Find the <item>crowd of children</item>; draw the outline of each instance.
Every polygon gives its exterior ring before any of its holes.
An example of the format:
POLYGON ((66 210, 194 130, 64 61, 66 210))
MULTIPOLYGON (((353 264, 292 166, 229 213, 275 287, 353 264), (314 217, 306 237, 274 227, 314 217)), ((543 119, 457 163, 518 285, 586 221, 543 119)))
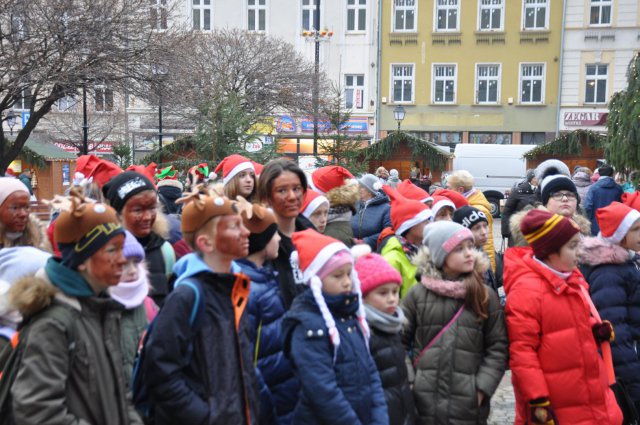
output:
POLYGON ((636 348, 640 327, 640 194, 632 192, 594 212, 600 234, 587 239, 580 235, 590 224, 579 212, 577 189, 560 162, 543 163, 537 173, 536 204, 510 216, 510 235, 517 245, 504 252, 504 287, 497 277, 490 211, 471 174, 458 171, 447 180, 447 188, 428 192, 407 180, 390 185, 384 172, 356 177, 341 166, 325 166, 308 175, 293 162, 280 158, 262 166, 238 154, 223 159, 211 174, 207 163, 192 167, 182 183, 177 169, 135 166, 125 171, 96 158, 79 158, 77 181, 67 197, 58 197, 51 203, 56 211, 47 233, 31 223, 24 201, 27 191, 14 179, 0 178, 0 342, 0 410, 15 424, 316 424, 487 424, 491 400, 507 368, 512 369, 517 424, 620 424, 631 419, 640 402, 640 360, 636 348), (19 256, 30 257, 17 274, 19 256), (619 406, 621 390, 631 404, 619 406))

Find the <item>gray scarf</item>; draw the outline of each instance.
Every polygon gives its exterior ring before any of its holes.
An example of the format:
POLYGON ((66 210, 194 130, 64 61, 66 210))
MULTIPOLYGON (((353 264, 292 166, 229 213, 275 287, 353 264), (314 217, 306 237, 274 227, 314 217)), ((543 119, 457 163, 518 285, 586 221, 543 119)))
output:
POLYGON ((396 313, 392 315, 380 311, 372 307, 365 303, 366 319, 370 326, 380 331, 391 334, 398 334, 402 329, 405 319, 404 313, 400 307, 396 307, 396 313))

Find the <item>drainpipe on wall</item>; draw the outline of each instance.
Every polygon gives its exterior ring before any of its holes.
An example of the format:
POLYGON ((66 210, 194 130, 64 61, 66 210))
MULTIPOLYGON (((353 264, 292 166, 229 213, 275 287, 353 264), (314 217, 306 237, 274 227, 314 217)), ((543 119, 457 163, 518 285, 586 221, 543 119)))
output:
POLYGON ((562 95, 563 64, 564 54, 564 47, 565 25, 567 5, 569 0, 564 0, 563 5, 562 25, 561 32, 561 49, 560 53, 559 66, 559 73, 558 90, 556 112, 556 122, 555 137, 557 138, 559 135, 560 120, 561 120, 560 112, 562 95))
POLYGON ((378 14, 378 20, 377 25, 378 31, 377 38, 376 69, 376 100, 375 121, 375 125, 374 142, 379 139, 380 127, 380 115, 381 111, 380 102, 381 98, 380 94, 381 80, 381 51, 382 29, 382 24, 381 20, 382 16, 382 0, 377 0, 378 14))

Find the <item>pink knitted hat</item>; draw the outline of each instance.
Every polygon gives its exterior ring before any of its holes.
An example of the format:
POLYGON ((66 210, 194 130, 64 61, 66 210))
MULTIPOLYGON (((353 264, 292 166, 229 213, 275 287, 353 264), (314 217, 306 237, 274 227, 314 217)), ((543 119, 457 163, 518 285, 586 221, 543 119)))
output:
POLYGON ((376 253, 370 253, 357 259, 355 265, 356 271, 361 284, 362 295, 365 296, 370 292, 382 285, 390 283, 394 283, 401 287, 402 282, 402 278, 399 272, 395 269, 380 255, 376 253))

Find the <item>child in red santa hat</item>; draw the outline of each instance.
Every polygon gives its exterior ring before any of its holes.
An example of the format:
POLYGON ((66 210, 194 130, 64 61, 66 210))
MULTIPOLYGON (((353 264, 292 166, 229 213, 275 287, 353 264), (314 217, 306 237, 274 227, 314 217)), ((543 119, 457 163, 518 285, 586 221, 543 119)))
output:
POLYGON ((238 195, 251 202, 256 192, 256 172, 253 161, 238 154, 234 154, 226 157, 218 164, 214 171, 216 177, 222 177, 222 183, 224 187, 224 194, 230 199, 235 200, 238 195))

